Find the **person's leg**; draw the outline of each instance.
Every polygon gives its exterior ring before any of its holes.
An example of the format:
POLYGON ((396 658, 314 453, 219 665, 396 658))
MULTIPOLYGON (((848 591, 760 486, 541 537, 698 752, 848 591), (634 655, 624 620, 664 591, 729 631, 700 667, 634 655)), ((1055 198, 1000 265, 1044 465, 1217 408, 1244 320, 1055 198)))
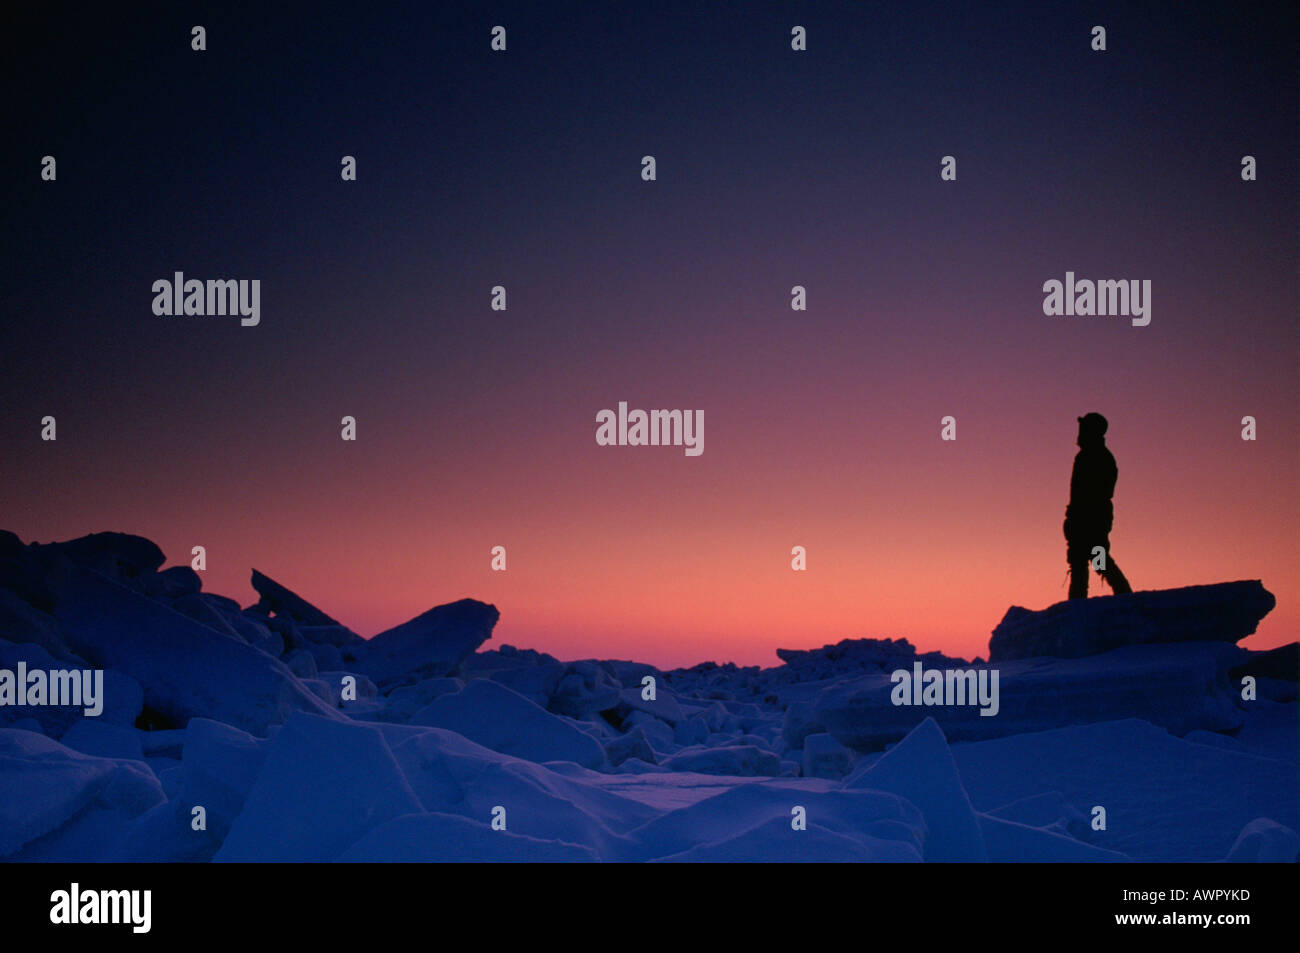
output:
POLYGON ((1077 560, 1070 563, 1070 581, 1068 599, 1074 599, 1087 598, 1090 566, 1087 560, 1077 560))
POLYGON ((1067 561, 1070 572, 1069 599, 1079 599, 1087 597, 1090 567, 1088 556, 1088 550, 1082 543, 1076 528, 1067 520, 1065 527, 1067 543, 1067 561))
POLYGON ((1106 569, 1099 573, 1116 595, 1123 594, 1132 594, 1132 588, 1108 551, 1106 557, 1106 569))

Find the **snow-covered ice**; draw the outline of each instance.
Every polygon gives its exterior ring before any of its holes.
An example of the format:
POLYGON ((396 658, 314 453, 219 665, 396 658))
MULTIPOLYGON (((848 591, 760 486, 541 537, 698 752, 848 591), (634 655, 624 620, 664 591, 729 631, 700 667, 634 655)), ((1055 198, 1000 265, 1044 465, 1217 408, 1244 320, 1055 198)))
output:
POLYGON ((486 650, 498 609, 468 598, 434 608, 367 641, 275 580, 257 572, 258 603, 247 607, 201 589, 201 576, 183 565, 165 569, 162 551, 142 537, 101 533, 64 543, 31 545, 0 532, 0 669, 104 669, 105 705, 98 718, 69 707, 0 704, 0 859, 186 861, 1116 861, 1294 861, 1299 847, 1295 646, 1257 654, 1236 646, 1274 603, 1257 581, 1068 602, 1037 613, 1013 607, 997 629, 990 663, 918 651, 904 639, 854 639, 816 649, 777 650, 781 664, 768 668, 711 663, 668 671, 634 660, 564 660, 505 644, 486 650), (998 671, 996 715, 969 704, 898 704, 896 671, 998 671))

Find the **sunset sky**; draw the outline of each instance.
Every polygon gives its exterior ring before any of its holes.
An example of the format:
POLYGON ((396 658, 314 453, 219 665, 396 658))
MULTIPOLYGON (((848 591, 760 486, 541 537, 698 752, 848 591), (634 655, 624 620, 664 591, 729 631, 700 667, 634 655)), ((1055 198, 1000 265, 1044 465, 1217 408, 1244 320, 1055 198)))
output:
POLYGON ((1296 65, 1292 27, 1241 10, 1025 3, 950 10, 920 4, 656 4, 653 9, 574 3, 564 15, 519 4, 415 6, 403 15, 359 9, 226 13, 166 6, 63 17, 47 11, 22 28, 49 81, 23 90, 5 181, 0 526, 42 543, 109 529, 149 536, 178 564, 196 543, 208 549, 204 589, 251 602, 250 568, 265 572, 367 637, 454 598, 479 597, 502 611, 493 641, 577 657, 776 665, 776 647, 813 647, 851 637, 906 637, 922 649, 986 657, 989 634, 1010 604, 1040 609, 1066 597, 1063 522, 1078 415, 1103 412, 1119 470, 1111 550, 1136 590, 1258 578, 1279 600, 1248 647, 1295 641, 1300 624, 1296 65), (261 325, 246 329, 236 317, 153 315, 151 284, 180 270, 188 277, 261 279, 261 325), (631 407, 704 410, 704 449, 596 446, 596 413, 623 400, 631 407), (1152 320, 1043 315, 1044 281, 1077 277, 1150 279, 1152 320), (489 51, 489 30, 507 26, 508 52, 489 51), (808 52, 790 51, 792 25, 808 27, 808 52), (957 157, 957 182, 939 181, 941 156, 957 157), (1107 26, 1107 52, 1089 49, 1092 25, 1107 26), (357 182, 340 181, 341 156, 357 157, 357 182), (1241 181, 1241 156, 1256 156, 1259 181, 1241 181), (194 23, 207 26, 207 52, 189 49, 194 23), (807 287, 808 311, 790 310, 791 286, 807 287), (658 181, 641 181, 641 156, 656 156, 658 181), (341 416, 357 418, 357 442, 340 440, 341 416), (58 158, 56 183, 38 177, 45 154, 58 158), (790 570, 793 545, 807 547, 808 571, 790 570), (489 570, 494 545, 507 547, 507 572, 489 570), (44 415, 57 417, 58 441, 40 441, 44 415), (488 308, 496 284, 507 287, 508 311, 488 308), (944 415, 957 418, 957 441, 939 440, 944 415), (1258 440, 1241 440, 1242 416, 1258 419, 1258 440))

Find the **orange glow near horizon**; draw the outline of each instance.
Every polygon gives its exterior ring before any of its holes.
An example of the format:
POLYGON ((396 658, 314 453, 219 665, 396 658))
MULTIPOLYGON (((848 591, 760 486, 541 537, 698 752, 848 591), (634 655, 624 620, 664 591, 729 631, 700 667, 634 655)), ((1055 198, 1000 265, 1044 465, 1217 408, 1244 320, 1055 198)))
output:
MULTIPOLYGON (((986 654, 989 634, 1010 604, 1041 608, 1065 598, 1062 519, 1072 453, 1070 418, 1037 439, 1027 424, 982 433, 976 416, 959 417, 958 442, 939 442, 939 413, 882 427, 876 454, 826 441, 836 424, 826 420, 790 435, 786 449, 760 472, 754 461, 771 431, 751 425, 742 443, 725 409, 706 419, 706 453, 691 460, 674 448, 597 448, 585 419, 535 469, 516 469, 506 456, 454 470, 410 461, 395 444, 332 448, 316 479, 309 468, 281 463, 252 472, 195 507, 184 492, 149 498, 147 491, 108 478, 58 515, 46 514, 41 542, 107 529, 139 533, 160 543, 172 564, 183 561, 195 541, 208 547, 205 589, 252 603, 249 570, 255 566, 367 637, 442 603, 469 596, 497 605, 502 617, 488 648, 507 643, 561 657, 628 658, 668 667, 709 660, 773 666, 776 648, 810 648, 852 637, 907 638, 918 648, 970 658, 986 654), (490 548, 507 547, 508 571, 490 571, 490 548), (807 547, 808 571, 791 571, 790 549, 807 547), (111 523, 88 517, 95 511, 120 513, 111 523), (260 509, 254 496, 281 502, 260 509)), ((1230 421, 1215 448, 1186 443, 1177 424, 1139 439, 1113 414, 1111 447, 1120 463, 1113 553, 1138 590, 1260 577, 1279 603, 1245 645, 1264 649, 1295 640, 1299 589, 1294 520, 1259 505, 1259 499, 1286 499, 1286 468, 1272 465, 1263 446, 1234 441, 1230 421)), ((1108 592, 1094 573, 1091 594, 1108 592)), ((468 447, 442 455, 469 460, 468 447)))

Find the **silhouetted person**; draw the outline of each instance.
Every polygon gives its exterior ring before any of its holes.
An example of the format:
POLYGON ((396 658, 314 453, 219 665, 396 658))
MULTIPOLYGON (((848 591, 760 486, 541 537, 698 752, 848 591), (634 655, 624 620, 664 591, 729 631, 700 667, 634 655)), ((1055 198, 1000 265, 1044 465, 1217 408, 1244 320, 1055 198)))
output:
POLYGON ((1069 599, 1086 598, 1088 589, 1088 575, 1093 558, 1093 549, 1099 545, 1104 551, 1104 567, 1098 572, 1116 594, 1132 593, 1131 587, 1110 554, 1109 535, 1113 520, 1112 498, 1117 478, 1117 467, 1114 457, 1106 447, 1104 439, 1108 424, 1105 418, 1096 412, 1078 418, 1079 428, 1077 442, 1080 449, 1074 460, 1064 527, 1070 576, 1069 599))

